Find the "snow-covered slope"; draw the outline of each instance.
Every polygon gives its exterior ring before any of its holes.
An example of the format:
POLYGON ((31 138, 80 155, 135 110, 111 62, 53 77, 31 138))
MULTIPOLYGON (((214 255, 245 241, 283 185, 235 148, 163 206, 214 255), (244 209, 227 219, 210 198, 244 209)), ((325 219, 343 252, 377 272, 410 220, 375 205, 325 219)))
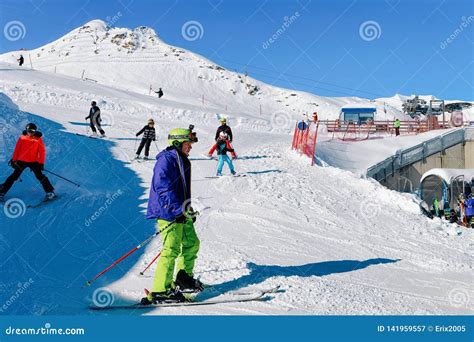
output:
MULTIPOLYGON (((333 98, 318 96, 304 92, 273 87, 248 76, 227 70, 201 56, 181 48, 168 45, 160 39, 153 29, 142 27, 132 30, 124 28, 109 28, 102 20, 94 20, 74 30, 57 40, 42 47, 29 51, 15 51, 0 55, 0 61, 15 63, 20 54, 26 55, 25 68, 32 66, 36 69, 77 77, 82 77, 94 80, 104 84, 146 95, 150 94, 150 85, 155 91, 161 86, 165 93, 164 99, 196 106, 217 113, 224 113, 231 117, 245 115, 274 121, 285 129, 291 128, 293 119, 300 118, 302 113, 318 111, 320 119, 334 119, 338 117, 340 106, 349 103, 366 102, 367 99, 352 97, 333 98)), ((384 105, 382 101, 375 101, 378 111, 378 119, 402 117, 401 108, 384 105)))
MULTIPOLYGON (((29 121, 37 122, 45 137, 48 153, 46 168, 82 184, 79 188, 51 176, 60 197, 57 201, 36 209, 26 209, 23 216, 10 218, 0 211, 0 247, 1 273, 0 302, 9 304, 1 313, 87 314, 85 307, 95 295, 114 293, 115 303, 135 300, 141 296, 143 288, 151 286, 154 266, 143 277, 138 274, 161 248, 158 238, 105 275, 92 287, 82 288, 84 282, 150 235, 154 231, 153 223, 144 219, 144 212, 154 162, 129 163, 136 145, 135 134, 151 115, 157 123, 159 141, 152 148, 153 155, 166 145, 166 132, 172 128, 195 123, 200 141, 192 150, 194 207, 202 212, 195 225, 202 243, 195 275, 220 290, 281 285, 283 290, 268 301, 204 307, 158 309, 132 313, 167 314, 472 314, 473 282, 472 271, 473 235, 471 230, 461 230, 423 217, 411 196, 390 191, 374 182, 360 178, 350 172, 330 167, 310 167, 306 160, 289 151, 291 136, 276 130, 261 131, 266 120, 246 113, 245 104, 235 112, 242 113, 231 121, 235 134, 235 146, 241 158, 235 163, 238 172, 246 173, 248 177, 212 179, 204 178, 215 173, 216 163, 202 157, 212 143, 216 125, 214 108, 201 106, 188 100, 151 98, 137 93, 47 72, 27 70, 0 64, 0 90, 3 94, 0 109, 3 131, 4 159, 8 160, 22 126, 29 121), (86 132, 84 120, 91 99, 98 99, 106 120, 107 140, 95 140, 73 134, 86 132)), ((32 204, 41 198, 42 192, 29 172, 25 172, 22 183, 17 183, 7 196, 32 204)), ((11 170, 4 161, 0 166, 0 175, 3 179, 11 170)))

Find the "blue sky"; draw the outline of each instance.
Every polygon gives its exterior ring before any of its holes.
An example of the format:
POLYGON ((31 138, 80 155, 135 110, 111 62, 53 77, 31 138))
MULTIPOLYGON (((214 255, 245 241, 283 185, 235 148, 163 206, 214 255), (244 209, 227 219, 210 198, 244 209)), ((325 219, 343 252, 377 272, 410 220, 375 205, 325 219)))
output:
POLYGON ((141 0, 99 1, 77 0, 64 1, 54 0, 0 0, 0 17, 2 32, 0 43, 0 53, 22 48, 31 49, 49 42, 92 19, 102 19, 120 27, 151 26, 165 42, 196 52, 231 70, 247 71, 249 75, 271 84, 329 96, 359 96, 372 98, 396 94, 433 94, 439 98, 474 100, 474 74, 473 70, 474 44, 474 1, 470 0, 331 0, 287 0, 202 0, 141 0), (5 38, 5 26, 12 21, 20 21, 25 27, 25 36, 13 42, 5 38), (188 21, 197 21, 200 34, 193 40, 182 35, 182 28, 188 21))

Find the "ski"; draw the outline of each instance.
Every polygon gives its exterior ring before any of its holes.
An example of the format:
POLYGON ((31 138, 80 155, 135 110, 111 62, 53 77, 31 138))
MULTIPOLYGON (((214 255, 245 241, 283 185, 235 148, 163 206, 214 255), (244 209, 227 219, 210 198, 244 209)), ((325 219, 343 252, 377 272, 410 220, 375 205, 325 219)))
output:
POLYGON ((265 296, 269 294, 276 293, 280 289, 280 285, 269 289, 262 290, 252 293, 253 292, 248 293, 242 292, 243 293, 236 292, 231 293, 239 298, 227 298, 208 300, 198 301, 200 300, 184 302, 160 303, 145 305, 139 303, 127 305, 115 305, 103 307, 96 306, 92 305, 87 307, 91 310, 100 311, 110 310, 125 309, 151 309, 159 307, 172 307, 195 306, 216 305, 218 304, 235 303, 257 301, 262 300, 265 296))
POLYGON ((106 137, 107 136, 102 136, 88 135, 77 133, 75 133, 76 135, 86 137, 93 139, 105 139, 106 137))
POLYGON ((28 203, 27 208, 37 208, 41 206, 50 202, 51 202, 55 201, 58 197, 57 194, 54 198, 47 200, 42 200, 41 202, 34 204, 29 204, 28 203))
POLYGON ((237 174, 235 175, 231 175, 215 176, 206 176, 203 178, 210 179, 215 179, 227 177, 245 177, 248 175, 244 174, 237 174))

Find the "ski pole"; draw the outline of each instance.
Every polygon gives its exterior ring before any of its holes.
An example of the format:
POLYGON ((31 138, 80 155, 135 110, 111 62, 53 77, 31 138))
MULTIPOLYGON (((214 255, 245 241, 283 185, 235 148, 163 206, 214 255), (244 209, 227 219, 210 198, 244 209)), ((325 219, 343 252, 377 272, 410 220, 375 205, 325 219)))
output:
POLYGON ((159 150, 159 149, 157 145, 156 141, 153 141, 157 149, 158 152, 159 150))
POLYGON ((100 277, 108 271, 133 253, 147 244, 154 238, 160 234, 164 231, 170 228, 175 221, 172 221, 165 227, 163 229, 156 232, 141 243, 118 259, 105 269, 98 274, 93 278, 85 283, 87 284, 85 285, 89 286, 100 277))
POLYGON ((78 187, 80 187, 80 185, 68 179, 53 172, 48 170, 44 169, 44 171, 56 176, 57 177, 62 179, 78 187))
POLYGON ((144 274, 149 267, 155 262, 160 255, 161 254, 161 250, 154 258, 146 267, 143 271, 140 272, 140 275, 144 275, 144 274))

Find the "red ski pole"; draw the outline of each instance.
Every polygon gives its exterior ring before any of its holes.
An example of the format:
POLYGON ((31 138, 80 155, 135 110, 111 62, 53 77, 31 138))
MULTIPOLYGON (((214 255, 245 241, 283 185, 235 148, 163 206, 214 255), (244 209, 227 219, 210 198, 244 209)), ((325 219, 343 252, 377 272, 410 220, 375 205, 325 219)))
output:
POLYGON ((140 272, 140 275, 144 275, 144 274, 149 267, 155 262, 160 255, 161 254, 161 250, 154 258, 146 267, 143 271, 140 272))
POLYGON ((170 227, 174 222, 175 221, 171 221, 165 228, 156 232, 137 246, 125 254, 105 269, 98 274, 92 279, 86 282, 86 285, 89 286, 100 277, 112 268, 129 256, 139 249, 147 244, 154 238, 170 227))

